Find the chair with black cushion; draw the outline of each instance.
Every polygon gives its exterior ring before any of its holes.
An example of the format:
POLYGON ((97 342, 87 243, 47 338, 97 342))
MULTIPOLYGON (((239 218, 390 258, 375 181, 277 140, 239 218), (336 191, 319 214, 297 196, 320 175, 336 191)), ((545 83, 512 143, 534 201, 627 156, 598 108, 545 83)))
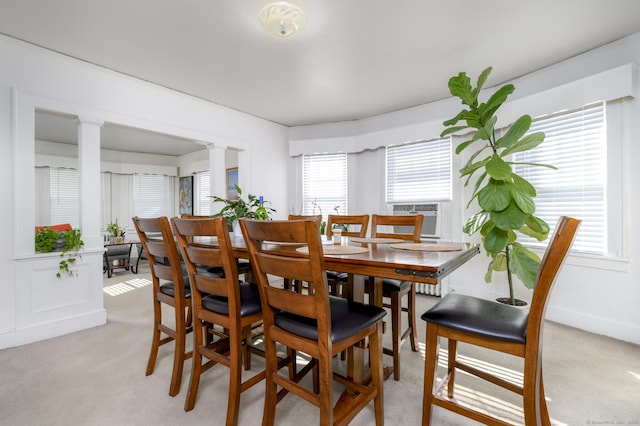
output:
POLYGON ((579 225, 580 220, 561 216, 541 263, 529 311, 509 305, 459 294, 449 294, 421 316, 426 323, 426 354, 424 376, 423 415, 422 425, 429 425, 433 404, 486 424, 507 424, 507 422, 458 403, 454 398, 454 383, 456 368, 523 396, 524 420, 526 425, 550 424, 544 391, 542 368, 542 334, 545 308, 553 284, 570 248, 579 225), (480 367, 472 366, 456 359, 458 341, 523 358, 524 364, 522 384, 516 384, 480 367), (448 338, 448 357, 447 374, 436 390, 434 386, 438 360, 440 336, 448 338), (439 391, 447 384, 447 397, 441 396, 439 391))
MULTIPOLYGON (((329 215, 327 220, 326 231, 327 240, 331 240, 333 236, 333 230, 337 227, 343 228, 342 236, 351 237, 358 237, 362 238, 366 237, 369 221, 369 214, 363 215, 329 215)), ((342 286, 346 284, 348 280, 348 274, 343 272, 327 271, 327 277, 331 295, 340 295, 342 286)))
POLYGON ((243 219, 241 225, 258 281, 262 304, 267 370, 263 425, 273 425, 276 421, 276 403, 289 391, 320 408, 319 425, 348 424, 373 399, 377 426, 383 424, 382 347, 382 320, 386 312, 381 308, 329 295, 321 240, 315 219, 283 221, 262 221, 243 219), (369 339, 369 360, 371 368, 371 381, 367 384, 362 384, 333 370, 332 356, 359 344, 364 345, 365 339, 369 339), (277 343, 312 357, 310 361, 293 380, 279 374, 276 355, 277 343), (287 277, 313 284, 313 293, 300 293, 282 288, 273 278, 287 277), (317 369, 319 388, 317 393, 300 383, 300 376, 317 369), (346 393, 338 401, 335 407, 333 397, 334 380, 347 388, 346 393), (263 241, 278 242, 282 245, 262 244, 263 241), (297 248, 291 243, 304 245, 297 248))
POLYGON ((160 346, 175 341, 173 369, 169 392, 170 397, 179 394, 182 378, 183 368, 185 360, 191 357, 192 353, 186 350, 186 336, 192 329, 191 300, 191 292, 188 279, 184 273, 181 260, 169 222, 168 217, 150 218, 142 218, 134 217, 133 222, 144 250, 147 254, 153 286, 154 325, 151 351, 147 364, 146 375, 153 374, 160 346), (164 323, 162 313, 162 304, 173 307, 174 319, 174 326, 170 322, 164 323), (163 258, 163 262, 156 261, 163 258))
MULTIPOLYGON (((417 352, 416 310, 415 312, 416 299, 415 284, 410 281, 403 281, 384 278, 382 282, 382 290, 383 306, 391 310, 392 340, 392 348, 384 348, 384 353, 393 356, 393 372, 394 380, 400 380, 401 347, 409 336, 412 351, 417 352), (407 312, 407 328, 402 331, 402 312, 407 312), (401 302, 406 295, 407 302, 405 308, 401 302)), ((415 242, 419 242, 421 233, 424 216, 419 214, 402 216, 397 215, 382 215, 372 214, 371 238, 390 238, 415 242)), ((373 295, 373 284, 370 277, 366 280, 369 296, 373 295)))
POLYGON ((255 283, 239 282, 236 262, 233 253, 226 218, 171 219, 192 285, 192 298, 194 317, 193 355, 191 377, 185 405, 185 412, 194 409, 197 396, 201 374, 216 364, 221 364, 229 368, 229 388, 226 421, 226 425, 237 425, 240 407, 240 394, 265 378, 265 371, 261 370, 242 381, 242 369, 250 370, 250 352, 265 353, 252 345, 252 325, 261 321, 262 317, 260 298, 258 287, 255 283), (211 330, 210 324, 222 327, 222 331, 215 329, 216 340, 210 339, 208 334, 211 330), (218 275, 208 272, 213 269, 223 269, 223 274, 218 275), (203 357, 208 360, 203 365, 203 357))
MULTIPOLYGON (((319 231, 322 220, 322 214, 314 215, 300 215, 288 214, 288 220, 297 220, 309 218, 315 218, 317 221, 319 231)), ((305 284, 304 283, 294 282, 288 279, 284 279, 284 288, 288 288, 293 285, 295 289, 299 292, 303 291, 305 284)), ((309 290, 312 290, 310 289, 306 288, 309 290)))

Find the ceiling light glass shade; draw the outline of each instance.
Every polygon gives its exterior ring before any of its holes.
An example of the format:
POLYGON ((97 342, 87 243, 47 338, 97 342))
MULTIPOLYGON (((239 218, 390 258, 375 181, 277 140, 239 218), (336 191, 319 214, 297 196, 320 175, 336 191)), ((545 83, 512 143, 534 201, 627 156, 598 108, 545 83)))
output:
POLYGON ((259 13, 259 19, 264 29, 268 32, 279 37, 290 37, 302 30, 306 22, 306 15, 300 8, 288 2, 280 1, 279 2, 271 3, 263 7, 259 13))

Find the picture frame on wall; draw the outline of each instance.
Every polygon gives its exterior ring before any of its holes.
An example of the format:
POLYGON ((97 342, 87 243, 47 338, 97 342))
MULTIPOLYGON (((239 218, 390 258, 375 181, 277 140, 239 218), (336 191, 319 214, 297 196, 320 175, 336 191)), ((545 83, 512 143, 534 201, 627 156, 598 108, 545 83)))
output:
POLYGON ((226 185, 227 199, 232 200, 237 198, 238 194, 235 186, 238 185, 238 167, 233 167, 235 168, 230 168, 226 169, 226 185))
POLYGON ((179 214, 193 215, 193 176, 179 177, 179 214))

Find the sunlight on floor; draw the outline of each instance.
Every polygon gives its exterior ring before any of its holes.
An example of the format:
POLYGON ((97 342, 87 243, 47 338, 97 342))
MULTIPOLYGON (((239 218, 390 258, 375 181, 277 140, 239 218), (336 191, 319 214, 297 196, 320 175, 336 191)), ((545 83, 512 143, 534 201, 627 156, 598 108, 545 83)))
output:
POLYGON ((117 296, 128 292, 137 288, 141 288, 153 284, 150 280, 142 278, 133 278, 133 279, 123 282, 111 285, 103 288, 103 292, 111 296, 117 296))
POLYGON ((635 378, 640 380, 640 374, 630 371, 627 372, 633 377, 635 377, 635 378))

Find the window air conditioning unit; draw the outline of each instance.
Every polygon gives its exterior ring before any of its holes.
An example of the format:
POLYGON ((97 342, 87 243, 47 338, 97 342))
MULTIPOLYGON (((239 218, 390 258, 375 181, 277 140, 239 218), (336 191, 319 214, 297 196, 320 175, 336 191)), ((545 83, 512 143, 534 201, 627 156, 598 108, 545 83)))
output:
MULTIPOLYGON (((393 215, 404 215, 421 214, 424 216, 422 228, 421 236, 425 238, 441 238, 439 217, 440 207, 440 203, 425 203, 423 204, 399 204, 393 205, 393 215)), ((394 232, 403 233, 411 233, 412 231, 410 227, 394 226, 394 232)))

